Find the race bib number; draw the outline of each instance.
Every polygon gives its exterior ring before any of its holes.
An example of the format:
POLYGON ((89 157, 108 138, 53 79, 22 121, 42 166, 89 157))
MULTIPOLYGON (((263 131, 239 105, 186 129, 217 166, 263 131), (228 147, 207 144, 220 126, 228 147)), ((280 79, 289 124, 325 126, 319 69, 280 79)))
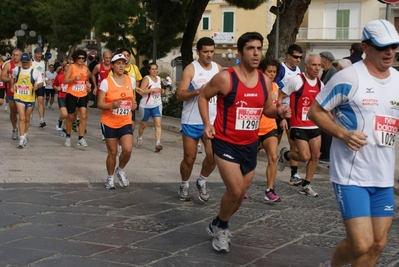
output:
POLYGON ((245 108, 239 107, 241 108, 237 108, 235 129, 238 130, 246 130, 250 131, 257 130, 259 127, 259 122, 262 114, 263 108, 245 108))
POLYGON ((132 102, 128 101, 122 101, 121 106, 120 104, 119 108, 113 109, 113 112, 111 112, 115 115, 128 116, 132 107, 132 102))
POLYGON ((4 86, 4 84, 1 80, 0 83, 0 88, 4 86))
POLYGON ((75 91, 81 92, 85 90, 86 86, 85 81, 75 81, 72 86, 72 90, 75 91))
POLYGON ((309 121, 308 114, 308 110, 309 112, 310 107, 303 107, 302 110, 302 121, 309 121))
POLYGON ((29 95, 30 90, 29 85, 19 85, 21 84, 17 85, 17 88, 16 93, 20 95, 29 95))
POLYGON ((61 91, 63 92, 67 92, 68 85, 66 84, 61 84, 61 91))
POLYGON ((161 98, 161 93, 151 93, 151 98, 154 104, 158 103, 161 98))
POLYGON ((399 120, 396 118, 389 116, 380 115, 376 115, 375 117, 374 130, 373 132, 375 141, 377 145, 381 146, 390 147, 394 148, 396 136, 398 130, 399 124, 399 120))

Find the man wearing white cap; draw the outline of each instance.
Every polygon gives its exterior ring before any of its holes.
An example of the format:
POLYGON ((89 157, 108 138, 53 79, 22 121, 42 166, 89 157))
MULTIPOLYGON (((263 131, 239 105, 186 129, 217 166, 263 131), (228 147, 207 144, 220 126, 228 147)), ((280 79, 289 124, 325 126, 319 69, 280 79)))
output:
POLYGON ((319 266, 342 266, 348 264, 352 266, 375 266, 386 243, 388 232, 393 220, 394 202, 395 139, 399 124, 399 74, 392 66, 399 43, 399 36, 393 25, 385 20, 375 20, 368 23, 363 29, 362 48, 367 58, 335 74, 317 97, 310 110, 308 116, 324 131, 332 135, 333 139, 331 148, 330 177, 348 236, 338 244, 330 262, 324 262, 319 266), (333 112, 334 118, 332 123, 328 112, 333 112))

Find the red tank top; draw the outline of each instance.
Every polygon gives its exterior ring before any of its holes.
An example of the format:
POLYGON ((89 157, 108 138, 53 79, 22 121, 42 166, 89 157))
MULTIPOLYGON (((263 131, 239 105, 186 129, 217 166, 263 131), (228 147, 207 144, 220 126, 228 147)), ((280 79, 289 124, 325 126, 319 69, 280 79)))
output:
POLYGON ((227 95, 223 96, 218 96, 216 118, 214 123, 215 137, 226 142, 237 145, 246 145, 251 144, 258 140, 259 123, 263 110, 264 104, 268 97, 265 79, 264 78, 262 72, 258 70, 259 79, 257 84, 255 87, 251 88, 246 87, 239 79, 233 68, 228 68, 227 70, 230 75, 230 82, 231 86, 227 95))
POLYGON ((302 78, 303 84, 298 90, 290 95, 290 106, 292 114, 290 121, 290 126, 294 128, 315 128, 316 125, 308 118, 308 112, 311 105, 320 91, 321 85, 321 81, 317 76, 317 80, 316 85, 312 86, 308 83, 306 78, 303 73, 297 74, 302 78))
MULTIPOLYGON (((9 82, 7 83, 6 84, 6 95, 11 97, 15 94, 11 91, 11 87, 9 82)), ((10 65, 8 76, 11 77, 12 77, 12 70, 16 67, 15 63, 11 60, 9 61, 10 65)))
POLYGON ((104 65, 102 61, 100 64, 100 68, 98 72, 98 87, 100 87, 102 81, 108 77, 109 73, 112 69, 110 66, 108 70, 104 68, 104 65))

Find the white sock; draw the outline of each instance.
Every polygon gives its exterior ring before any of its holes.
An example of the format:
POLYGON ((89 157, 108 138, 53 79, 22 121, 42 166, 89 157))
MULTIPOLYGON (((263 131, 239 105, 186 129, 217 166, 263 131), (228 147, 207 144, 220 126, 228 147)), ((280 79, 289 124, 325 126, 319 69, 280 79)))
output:
POLYGON ((189 185, 189 181, 182 181, 181 184, 181 186, 187 187, 188 189, 189 185))
POLYGON ((108 175, 107 179, 111 179, 109 180, 114 181, 114 179, 113 175, 108 175))
POLYGON ((200 175, 197 180, 199 185, 201 186, 205 184, 206 182, 207 177, 205 177, 202 175, 200 175))

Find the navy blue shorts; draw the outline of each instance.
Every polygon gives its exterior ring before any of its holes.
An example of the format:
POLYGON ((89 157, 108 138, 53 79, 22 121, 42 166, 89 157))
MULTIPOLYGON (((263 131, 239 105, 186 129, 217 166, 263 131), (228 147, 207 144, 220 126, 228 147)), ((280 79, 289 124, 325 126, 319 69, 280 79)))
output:
POLYGON ((212 148, 214 153, 220 158, 224 160, 240 164, 240 169, 243 175, 247 174, 255 169, 257 164, 257 156, 258 140, 257 140, 251 144, 247 145, 234 145, 216 138, 212 139, 212 148))
POLYGON ((115 138, 119 139, 123 136, 127 134, 133 135, 132 124, 128 124, 123 126, 119 128, 112 128, 102 124, 104 128, 104 137, 107 138, 115 138))

